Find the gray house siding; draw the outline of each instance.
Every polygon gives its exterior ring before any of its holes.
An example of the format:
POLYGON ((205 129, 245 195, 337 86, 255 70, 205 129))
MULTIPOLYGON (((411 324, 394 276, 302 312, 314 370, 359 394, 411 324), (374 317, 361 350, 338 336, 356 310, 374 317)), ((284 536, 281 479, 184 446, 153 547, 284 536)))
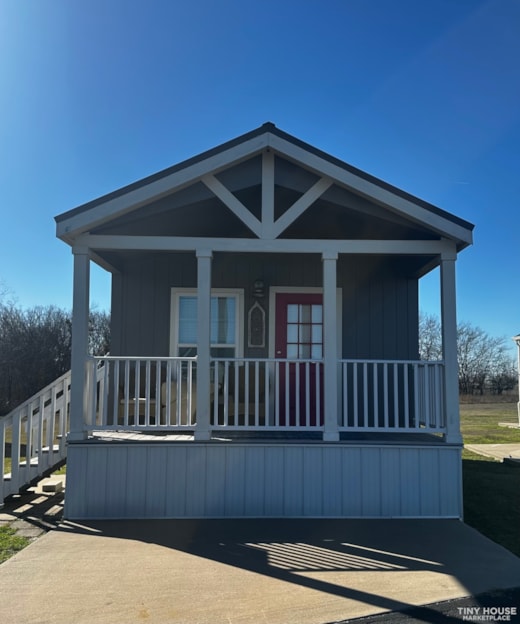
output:
MULTIPOLYGON (((404 272, 401 267, 386 258, 345 256, 338 263, 338 285, 342 293, 342 355, 346 358, 397 359, 417 359, 418 325, 418 280, 404 272)), ((197 264, 194 254, 185 253, 127 256, 120 274, 114 275, 113 286, 112 331, 112 355, 169 356, 170 339, 171 288, 195 288, 197 281, 197 264)), ((270 286, 322 287, 322 264, 319 255, 261 254, 215 254, 212 265, 212 287, 217 288, 243 288, 245 315, 254 302, 252 287, 255 280, 261 278, 266 286, 266 296, 261 302, 268 314, 269 310, 268 290, 270 286)), ((247 337, 244 335, 245 357, 268 357, 267 348, 247 349, 247 337)))

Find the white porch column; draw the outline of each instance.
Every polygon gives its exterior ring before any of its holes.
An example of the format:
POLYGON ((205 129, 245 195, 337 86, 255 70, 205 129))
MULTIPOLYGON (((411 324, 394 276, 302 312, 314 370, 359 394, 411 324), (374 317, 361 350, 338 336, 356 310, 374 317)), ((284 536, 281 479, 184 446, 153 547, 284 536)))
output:
POLYGON ((196 254, 197 258, 198 274, 197 288, 198 300, 197 312, 198 316, 197 331, 197 372, 196 376, 197 382, 197 425, 195 431, 195 440, 209 440, 211 436, 210 429, 210 413, 211 409, 210 392, 210 317, 211 295, 211 266, 212 254, 211 250, 197 250, 196 254))
POLYGON ((462 437, 460 431, 458 372, 457 347, 456 289, 455 280, 455 271, 456 251, 454 247, 451 252, 443 253, 441 257, 440 273, 441 277, 441 307, 442 343, 445 377, 445 389, 446 441, 452 443, 462 443, 462 437))
POLYGON ((88 248, 73 248, 74 260, 73 289, 72 336, 71 371, 70 416, 70 430, 67 440, 84 440, 87 436, 86 415, 86 358, 88 351, 89 292, 90 288, 90 261, 88 248))
POLYGON ((324 424, 323 441, 339 441, 338 420, 338 359, 337 336, 337 253, 322 253, 323 269, 323 319, 324 377, 323 387, 324 397, 324 424))

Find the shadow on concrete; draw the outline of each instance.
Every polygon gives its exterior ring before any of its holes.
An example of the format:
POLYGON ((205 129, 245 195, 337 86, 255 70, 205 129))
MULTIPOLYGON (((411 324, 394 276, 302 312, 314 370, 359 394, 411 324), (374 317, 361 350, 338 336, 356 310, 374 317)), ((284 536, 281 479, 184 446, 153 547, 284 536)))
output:
POLYGON ((376 608, 404 614, 412 609, 417 621, 435 623, 461 622, 462 618, 440 612, 428 606, 422 607, 380 595, 373 584, 364 591, 310 576, 304 573, 339 571, 359 572, 428 571, 454 576, 466 588, 468 597, 491 589, 520 586, 520 560, 504 549, 488 541, 475 531, 455 520, 240 520, 168 520, 64 522, 59 530, 101 535, 150 543, 212 560, 328 594, 361 602, 376 608))

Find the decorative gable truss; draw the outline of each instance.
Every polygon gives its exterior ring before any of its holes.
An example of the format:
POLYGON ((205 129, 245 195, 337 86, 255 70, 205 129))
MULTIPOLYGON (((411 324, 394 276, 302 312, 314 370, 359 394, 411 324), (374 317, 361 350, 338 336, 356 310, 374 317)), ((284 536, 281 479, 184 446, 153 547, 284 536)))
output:
MULTIPOLYGON (((471 229, 466 222, 351 167, 280 131, 271 124, 266 124, 256 130, 210 151, 57 217, 57 235, 67 242, 101 250, 107 248, 108 238, 112 249, 133 247, 128 237, 118 242, 117 236, 104 237, 94 233, 123 218, 147 210, 153 203, 166 200, 166 210, 175 194, 197 186, 207 189, 259 240, 275 241, 281 237, 319 200, 345 208, 356 214, 429 233, 426 238, 454 241, 458 251, 472 242, 471 229), (236 177, 253 161, 255 166, 249 166, 249 183, 260 187, 259 210, 254 211, 239 197, 241 189, 236 177), (282 211, 276 200, 276 188, 284 185, 291 176, 282 170, 285 165, 299 171, 306 179, 293 186, 294 202, 285 198, 282 211), (233 185, 233 169, 236 173, 233 185)), ((169 236, 169 242, 159 240, 162 236, 157 236, 154 247, 184 249, 189 241, 182 242, 175 236, 169 236)), ((294 241, 285 250, 286 242, 273 246, 272 251, 294 251, 294 241)), ((413 238, 426 237, 410 235, 399 248, 403 254, 413 238)), ((347 232, 335 230, 338 241, 347 242, 347 232)), ((290 236, 290 238, 311 238, 313 228, 304 236, 290 236)), ((395 236, 385 236, 386 240, 400 240, 395 236)), ((375 253, 369 244, 366 253, 375 253)), ((340 252, 344 244, 334 248, 340 252)), ((325 238, 317 234, 316 239, 325 238)))

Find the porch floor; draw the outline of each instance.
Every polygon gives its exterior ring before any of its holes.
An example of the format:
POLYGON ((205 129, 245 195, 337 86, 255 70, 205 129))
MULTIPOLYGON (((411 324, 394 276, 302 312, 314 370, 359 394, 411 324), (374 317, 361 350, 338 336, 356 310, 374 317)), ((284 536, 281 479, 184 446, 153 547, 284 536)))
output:
POLYGON ((87 441, 94 443, 127 442, 144 443, 142 442, 177 443, 197 442, 202 443, 227 443, 240 442, 270 444, 284 443, 307 444, 338 444, 397 445, 448 445, 441 436, 427 433, 418 433, 408 434, 381 432, 341 432, 339 442, 324 442, 321 432, 272 432, 250 431, 214 431, 210 440, 206 442, 196 440, 191 432, 175 433, 164 431, 94 431, 87 441))

